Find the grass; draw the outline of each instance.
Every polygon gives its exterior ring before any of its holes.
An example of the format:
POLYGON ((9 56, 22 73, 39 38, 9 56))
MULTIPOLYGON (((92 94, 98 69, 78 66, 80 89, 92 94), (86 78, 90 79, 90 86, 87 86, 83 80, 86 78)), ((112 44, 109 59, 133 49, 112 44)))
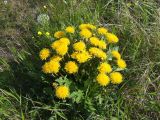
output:
POLYGON ((125 120, 131 119, 136 120, 158 120, 160 117, 160 107, 159 102, 160 96, 159 92, 160 88, 160 76, 159 72, 160 66, 160 47, 159 49, 160 41, 160 10, 158 1, 152 0, 137 0, 133 1, 117 0, 107 0, 109 1, 101 0, 97 1, 93 0, 80 1, 76 0, 53 0, 41 1, 25 0, 20 2, 14 1, 9 1, 6 5, 1 0, 0 5, 1 9, 0 14, 0 23, 1 21, 0 30, 1 36, 0 57, 0 89, 0 118, 3 119, 52 119, 71 119, 75 120, 94 119, 102 120, 107 119, 116 120, 120 119, 125 120), (120 50, 128 65, 128 69, 124 72, 125 76, 125 82, 115 90, 106 95, 105 102, 99 106, 95 112, 87 112, 88 109, 93 109, 88 107, 83 111, 76 110, 69 104, 59 103, 55 104, 56 101, 53 100, 52 89, 45 87, 48 85, 43 82, 43 80, 46 76, 41 75, 39 63, 40 64, 37 51, 39 51, 48 42, 46 38, 44 43, 40 41, 36 34, 38 30, 44 31, 49 30, 53 32, 57 30, 61 27, 63 28, 67 25, 75 25, 83 22, 89 22, 106 26, 110 30, 117 34, 120 39, 120 50), (37 25, 36 18, 41 13, 45 13, 49 15, 51 24, 46 25, 45 27, 37 25), (47 6, 47 10, 42 7, 45 5, 47 6), (35 39, 31 39, 33 35, 35 39))

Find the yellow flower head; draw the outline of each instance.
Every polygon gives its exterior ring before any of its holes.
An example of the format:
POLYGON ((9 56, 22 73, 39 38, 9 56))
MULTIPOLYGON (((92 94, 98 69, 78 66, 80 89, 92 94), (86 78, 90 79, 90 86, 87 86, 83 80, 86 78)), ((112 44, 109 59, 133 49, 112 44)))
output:
POLYGON ((83 29, 89 29, 93 30, 96 29, 96 26, 95 26, 91 24, 82 24, 78 27, 82 30, 83 29))
POLYGON ((62 31, 58 31, 54 33, 54 37, 57 38, 59 38, 64 37, 65 33, 62 31))
POLYGON ((101 63, 98 68, 98 71, 101 73, 110 73, 112 70, 111 66, 109 66, 111 65, 105 62, 103 63, 101 63))
POLYGON ((62 38, 58 41, 61 43, 68 46, 69 44, 70 46, 70 40, 67 38, 62 38))
POLYGON ((71 61, 70 61, 65 64, 65 68, 66 72, 70 73, 68 74, 73 74, 77 72, 78 72, 78 66, 75 62, 71 61))
POLYGON ((71 54, 71 58, 76 59, 76 55, 80 52, 74 52, 71 54))
POLYGON ((107 56, 105 52, 104 52, 100 49, 95 47, 91 47, 89 50, 90 54, 94 55, 94 56, 99 58, 103 60, 107 59, 107 56))
POLYGON ((80 32, 80 36, 86 38, 90 38, 92 36, 92 32, 90 30, 86 29, 82 29, 80 32))
POLYGON ((104 35, 109 31, 105 28, 103 27, 101 27, 97 29, 98 33, 104 35))
POLYGON ((106 43, 102 40, 100 40, 96 37, 91 37, 89 40, 91 44, 102 49, 106 49, 106 43))
POLYGON ((117 36, 111 33, 107 33, 105 34, 107 39, 109 43, 117 43, 119 40, 117 36))
POLYGON ((64 56, 68 51, 68 46, 64 45, 62 45, 58 47, 54 50, 58 53, 56 54, 58 54, 62 56, 64 56))
POLYGON ((56 97, 58 97, 60 99, 64 99, 68 97, 69 97, 70 92, 69 94, 69 88, 67 86, 61 85, 62 86, 58 86, 56 89, 56 93, 55 91, 56 95, 56 97))
POLYGON ((50 61, 45 63, 42 67, 42 71, 45 73, 54 73, 55 74, 59 72, 60 66, 59 62, 57 62, 52 60, 50 61))
POLYGON ((117 62, 118 67, 124 69, 125 69, 127 65, 126 66, 126 62, 122 59, 118 59, 117 62))
POLYGON ((72 58, 77 60, 79 63, 83 63, 88 61, 91 57, 91 55, 86 51, 82 51, 84 52, 74 52, 71 56, 72 58))
POLYGON ((42 32, 40 31, 39 30, 37 34, 40 36, 42 35, 42 32))
POLYGON ((91 37, 89 40, 92 45, 97 46, 99 45, 99 39, 96 37, 91 37))
POLYGON ((79 29, 83 30, 81 29, 87 29, 87 27, 88 29, 87 24, 81 24, 80 26, 79 24, 79 29))
POLYGON ((84 51, 86 48, 85 43, 81 41, 80 42, 74 43, 73 46, 74 50, 77 51, 84 51))
POLYGON ((52 49, 57 49, 61 44, 62 43, 58 40, 56 41, 54 41, 51 45, 52 49))
POLYGON ((46 36, 50 36, 50 33, 48 32, 45 33, 46 36))
POLYGON ((111 83, 115 84, 119 84, 123 81, 123 77, 121 73, 117 72, 113 72, 110 74, 111 82, 111 83))
POLYGON ((52 57, 49 59, 57 62, 60 62, 62 59, 63 58, 58 55, 56 55, 52 57))
POLYGON ((99 73, 96 79, 98 83, 102 86, 107 86, 108 85, 110 81, 109 77, 105 74, 104 73, 100 73, 100 75, 99 73))
POLYGON ((117 59, 121 59, 121 56, 119 52, 115 50, 114 49, 111 53, 113 57, 117 59))
POLYGON ((46 48, 44 48, 40 51, 39 55, 41 59, 42 60, 46 60, 50 55, 50 50, 46 48))
POLYGON ((87 27, 92 30, 96 29, 96 26, 95 26, 91 24, 87 24, 87 27))
POLYGON ((98 46, 98 47, 102 49, 106 49, 107 44, 102 40, 100 40, 98 46))
POLYGON ((69 26, 64 30, 69 33, 74 33, 75 32, 75 28, 71 26, 69 26))
POLYGON ((57 49, 61 46, 68 46, 70 44, 70 40, 67 38, 61 38, 60 40, 54 41, 51 45, 52 49, 57 49))

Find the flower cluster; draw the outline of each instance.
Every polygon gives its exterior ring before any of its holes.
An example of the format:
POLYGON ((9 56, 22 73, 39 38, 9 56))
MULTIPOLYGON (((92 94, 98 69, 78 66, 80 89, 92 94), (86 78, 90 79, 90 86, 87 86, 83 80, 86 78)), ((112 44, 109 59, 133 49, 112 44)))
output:
MULTIPOLYGON (((79 77, 75 77, 81 73, 79 72, 85 72, 89 77, 87 78, 92 78, 93 82, 97 82, 100 86, 106 86, 110 84, 110 83, 115 84, 119 84, 123 81, 123 77, 121 73, 117 71, 119 70, 118 69, 122 70, 126 68, 126 62, 122 59, 121 55, 118 51, 114 49, 114 47, 119 40, 117 36, 114 34, 109 32, 109 30, 103 27, 98 27, 91 24, 81 24, 78 28, 71 26, 66 27, 64 30, 58 31, 53 34, 53 36, 56 40, 51 44, 50 48, 44 48, 40 51, 39 55, 42 61, 46 60, 45 61, 44 65, 42 67, 42 71, 47 74, 51 74, 54 75, 54 74, 60 77, 62 73, 64 76, 74 75, 75 79, 79 79, 79 77), (87 64, 93 67, 94 71, 96 71, 92 74, 96 74, 96 77, 89 72, 88 72, 91 68, 85 67, 87 68, 81 68, 81 66, 83 66, 87 65, 87 64), (110 55, 111 59, 108 59, 110 55), (109 46, 111 45, 112 47, 109 46), (95 64, 98 63, 97 65, 95 64)), ((55 94, 59 99, 64 99, 68 97, 69 97, 70 93, 69 86, 65 85, 58 85, 58 86, 54 88, 56 89, 55 94)), ((38 32, 39 36, 43 33, 38 32)))

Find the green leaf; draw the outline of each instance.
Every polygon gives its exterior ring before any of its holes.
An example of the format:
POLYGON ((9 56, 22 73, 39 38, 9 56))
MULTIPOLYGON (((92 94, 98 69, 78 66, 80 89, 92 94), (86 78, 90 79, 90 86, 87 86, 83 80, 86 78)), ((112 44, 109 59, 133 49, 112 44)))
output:
POLYGON ((72 95, 71 93, 70 98, 72 98, 73 102, 80 103, 84 96, 84 94, 82 90, 77 90, 79 91, 72 92, 72 95))
POLYGON ((102 104, 103 99, 100 93, 96 98, 98 99, 99 104, 102 104))
POLYGON ((69 80, 66 76, 64 77, 59 77, 58 79, 54 80, 60 84, 58 85, 63 85, 70 86, 72 82, 73 81, 69 80))
POLYGON ((120 120, 116 117, 111 117, 111 120, 120 120))
POLYGON ((85 103, 85 108, 89 110, 90 112, 94 112, 96 109, 94 107, 92 100, 90 98, 86 98, 85 103))

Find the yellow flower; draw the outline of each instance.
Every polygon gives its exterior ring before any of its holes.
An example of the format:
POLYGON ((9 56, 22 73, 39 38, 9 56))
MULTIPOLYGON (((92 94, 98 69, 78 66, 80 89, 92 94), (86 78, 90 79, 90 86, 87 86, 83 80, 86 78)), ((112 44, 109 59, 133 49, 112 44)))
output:
POLYGON ((54 41, 51 45, 52 49, 56 49, 61 45, 61 41, 60 43, 58 39, 57 41, 54 41))
POLYGON ((98 71, 101 73, 110 73, 112 70, 111 66, 109 66, 111 65, 105 62, 103 64, 102 62, 98 68, 98 71))
POLYGON ((73 74, 77 72, 78 72, 78 66, 75 62, 71 61, 70 61, 65 64, 65 68, 66 72, 70 73, 68 74, 73 74))
POLYGON ((69 44, 70 46, 70 40, 67 38, 62 38, 58 41, 61 43, 68 46, 69 44))
POLYGON ((69 33, 74 33, 75 32, 75 28, 71 26, 69 26, 64 30, 69 33))
POLYGON ((99 39, 96 37, 91 37, 89 40, 92 45, 97 46, 99 45, 99 39))
POLYGON ((102 49, 106 49, 107 44, 102 40, 100 40, 98 46, 98 47, 102 49))
POLYGON ((87 27, 92 30, 96 29, 96 26, 95 26, 91 24, 87 24, 87 27))
POLYGON ((56 38, 60 38, 64 36, 66 34, 62 31, 58 31, 54 33, 54 37, 56 38))
POLYGON ((81 29, 87 29, 87 24, 81 24, 80 26, 79 24, 79 29, 83 30, 81 29))
POLYGON ((106 49, 106 43, 102 40, 100 40, 96 37, 91 37, 89 40, 91 44, 102 49, 106 49))
POLYGON ((117 43, 119 40, 117 36, 111 33, 106 33, 106 37, 109 43, 117 43))
POLYGON ((60 56, 56 55, 52 57, 49 59, 57 62, 60 62, 62 59, 60 56))
POLYGON ((121 73, 117 72, 113 72, 110 74, 111 82, 111 83, 115 84, 119 84, 123 81, 123 77, 121 73))
POLYGON ((70 44, 70 40, 67 38, 61 38, 60 40, 54 41, 51 45, 52 49, 57 49, 62 46, 68 46, 70 44))
POLYGON ((45 35, 48 36, 51 34, 48 32, 46 32, 45 35))
POLYGON ((96 26, 95 26, 91 24, 82 24, 78 27, 82 30, 83 29, 89 29, 93 30, 96 29, 96 26))
POLYGON ((100 75, 99 73, 96 79, 98 83, 102 86, 107 86, 108 85, 110 81, 109 77, 105 74, 104 73, 100 73, 100 75))
POLYGON ((74 52, 71 54, 71 58, 76 59, 76 55, 80 52, 74 52))
POLYGON ((42 32, 40 31, 39 30, 37 34, 40 36, 42 35, 42 32))
POLYGON ((44 48, 40 51, 39 55, 41 59, 42 60, 46 60, 50 55, 50 50, 46 48, 44 48))
POLYGON ((105 52, 104 52, 100 49, 95 47, 91 47, 89 50, 90 54, 94 55, 94 56, 99 58, 103 60, 107 59, 107 56, 105 52))
POLYGON ((71 56, 72 58, 77 60, 79 63, 83 63, 87 61, 91 58, 90 54, 86 51, 82 51, 84 52, 74 52, 71 56))
POLYGON ((102 27, 99 27, 101 28, 97 28, 99 29, 97 30, 99 34, 105 35, 108 31, 106 28, 102 27))
POLYGON ((91 57, 88 52, 84 51, 82 52, 77 54, 76 57, 76 58, 79 63, 83 63, 89 60, 91 57))
POLYGON ((70 92, 69 94, 69 88, 67 86, 61 85, 62 86, 58 86, 56 89, 56 93, 55 91, 56 95, 56 97, 58 97, 60 99, 64 99, 68 97, 69 97, 70 92))
POLYGON ((91 31, 87 29, 82 29, 80 32, 80 36, 86 38, 90 38, 92 35, 91 31))
POLYGON ((57 62, 52 60, 50 61, 45 63, 42 67, 42 71, 45 73, 54 73, 55 74, 59 72, 60 66, 59 62, 57 62))
POLYGON ((84 51, 86 48, 85 43, 81 41, 80 42, 74 43, 73 46, 74 50, 77 51, 84 51))
POLYGON ((118 59, 117 62, 118 67, 124 69, 125 69, 127 65, 126 66, 126 62, 122 59, 118 59))
POLYGON ((62 45, 58 47, 54 50, 58 53, 56 54, 58 54, 62 56, 64 56, 68 51, 68 47, 66 45, 62 45))
POLYGON ((114 49, 111 53, 114 58, 119 59, 121 58, 121 56, 119 52, 115 50, 114 49))

